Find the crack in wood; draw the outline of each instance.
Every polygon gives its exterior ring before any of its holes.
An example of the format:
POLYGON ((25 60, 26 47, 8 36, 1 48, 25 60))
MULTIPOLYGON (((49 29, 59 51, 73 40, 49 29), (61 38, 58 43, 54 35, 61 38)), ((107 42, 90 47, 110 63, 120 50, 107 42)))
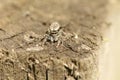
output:
POLYGON ((46 73, 46 80, 50 80, 48 78, 48 72, 49 70, 47 68, 46 73))
POLYGON ((34 80, 37 80, 36 73, 35 65, 33 63, 32 66, 33 72, 34 80))
POLYGON ((21 32, 19 33, 18 33, 14 35, 10 36, 6 38, 1 39, 1 41, 14 38, 14 37, 19 36, 19 35, 24 33, 25 32, 21 32))

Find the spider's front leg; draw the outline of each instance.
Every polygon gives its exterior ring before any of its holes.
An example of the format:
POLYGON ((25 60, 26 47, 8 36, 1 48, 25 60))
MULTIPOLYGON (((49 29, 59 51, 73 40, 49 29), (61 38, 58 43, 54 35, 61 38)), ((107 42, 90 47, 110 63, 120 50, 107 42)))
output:
POLYGON ((60 38, 57 42, 56 48, 57 47, 58 49, 59 46, 63 44, 62 38, 60 38))
POLYGON ((45 45, 47 41, 47 36, 49 35, 45 34, 41 40, 42 42, 42 46, 44 46, 45 45))

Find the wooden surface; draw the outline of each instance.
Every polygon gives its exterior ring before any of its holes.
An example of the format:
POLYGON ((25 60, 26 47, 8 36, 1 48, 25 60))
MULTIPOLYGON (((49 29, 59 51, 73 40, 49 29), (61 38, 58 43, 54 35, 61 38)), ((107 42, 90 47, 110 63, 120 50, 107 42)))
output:
POLYGON ((102 42, 102 38, 103 34, 102 33, 106 26, 105 19, 107 13, 106 8, 107 0, 73 0, 0 0, 0 49, 1 47, 0 54, 0 80, 97 80, 98 76, 98 55, 99 55, 96 51, 98 50, 100 45, 102 42), (27 49, 37 45, 38 44, 42 42, 38 39, 35 42, 29 43, 25 41, 24 36, 28 34, 32 36, 31 34, 33 33, 40 36, 43 36, 48 29, 50 25, 50 24, 55 21, 56 21, 60 23, 60 25, 64 26, 64 29, 66 33, 74 33, 78 35, 78 39, 76 40, 71 40, 65 41, 65 43, 70 46, 68 47, 60 45, 57 49, 54 44, 50 44, 43 46, 43 50, 37 51, 27 51, 27 49))

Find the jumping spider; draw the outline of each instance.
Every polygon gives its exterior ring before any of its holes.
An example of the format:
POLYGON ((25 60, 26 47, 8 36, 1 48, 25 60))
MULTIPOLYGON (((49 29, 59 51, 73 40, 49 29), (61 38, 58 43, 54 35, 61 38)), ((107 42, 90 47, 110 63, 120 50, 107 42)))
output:
POLYGON ((43 40, 44 42, 43 41, 44 45, 46 42, 55 43, 57 42, 57 48, 62 42, 63 38, 65 34, 62 29, 62 28, 58 22, 53 22, 50 26, 48 30, 44 36, 43 40))

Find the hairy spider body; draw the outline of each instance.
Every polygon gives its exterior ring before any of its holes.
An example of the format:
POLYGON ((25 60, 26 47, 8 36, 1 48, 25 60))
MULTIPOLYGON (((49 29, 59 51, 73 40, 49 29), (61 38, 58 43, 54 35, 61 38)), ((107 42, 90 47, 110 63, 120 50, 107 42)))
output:
POLYGON ((48 30, 47 32, 46 30, 46 34, 45 34, 43 39, 44 43, 43 41, 44 45, 46 42, 55 43, 57 42, 57 48, 61 43, 62 45, 64 41, 72 37, 73 35, 69 33, 65 33, 63 30, 63 29, 58 22, 53 22, 50 26, 48 30))

